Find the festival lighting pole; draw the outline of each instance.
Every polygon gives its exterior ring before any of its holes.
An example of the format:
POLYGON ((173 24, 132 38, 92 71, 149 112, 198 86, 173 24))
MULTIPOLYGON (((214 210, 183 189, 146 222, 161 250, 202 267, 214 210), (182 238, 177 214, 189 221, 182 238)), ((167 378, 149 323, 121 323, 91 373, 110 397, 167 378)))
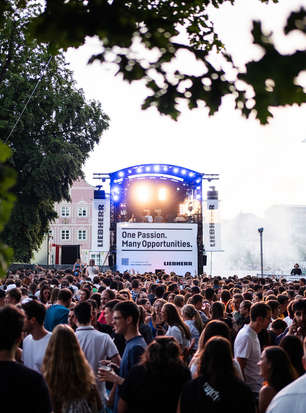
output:
POLYGON ((260 251, 261 267, 261 277, 263 277, 263 234, 264 228, 262 227, 260 228, 258 228, 258 230, 260 237, 260 251))

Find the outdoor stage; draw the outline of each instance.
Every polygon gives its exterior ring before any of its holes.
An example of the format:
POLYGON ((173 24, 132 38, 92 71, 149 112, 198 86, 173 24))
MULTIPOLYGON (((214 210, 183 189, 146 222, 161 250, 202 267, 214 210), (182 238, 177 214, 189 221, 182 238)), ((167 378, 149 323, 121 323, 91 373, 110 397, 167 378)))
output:
POLYGON ((93 250, 105 252, 105 264, 109 263, 112 268, 122 272, 126 270, 137 273, 154 272, 162 270, 167 273, 174 272, 179 275, 184 275, 187 271, 194 275, 203 272, 203 266, 206 252, 214 250, 220 250, 220 243, 219 224, 217 219, 218 205, 218 195, 214 188, 209 189, 204 187, 211 181, 218 179, 218 175, 201 173, 174 165, 151 164, 134 166, 108 174, 102 173, 95 173, 93 178, 101 180, 101 184, 95 192, 95 197, 93 206, 92 245, 93 250), (202 200, 205 189, 208 195, 206 200, 202 200))

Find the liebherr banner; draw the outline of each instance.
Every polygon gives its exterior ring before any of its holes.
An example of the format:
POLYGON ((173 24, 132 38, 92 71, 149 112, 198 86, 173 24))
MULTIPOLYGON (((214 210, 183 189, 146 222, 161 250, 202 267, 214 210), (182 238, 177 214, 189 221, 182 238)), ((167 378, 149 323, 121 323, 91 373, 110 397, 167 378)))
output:
POLYGON ((184 275, 187 271, 194 275, 197 273, 197 224, 161 223, 117 223, 117 268, 120 272, 133 270, 137 273, 153 272, 157 269, 163 270, 167 273, 174 272, 179 275, 184 275))
POLYGON ((205 252, 214 252, 221 251, 221 242, 220 225, 218 213, 218 200, 209 199, 203 203, 203 237, 204 237, 203 241, 205 252))
POLYGON ((94 199, 92 206, 92 244, 91 251, 109 251, 110 243, 110 230, 109 232, 110 224, 110 199, 94 199))

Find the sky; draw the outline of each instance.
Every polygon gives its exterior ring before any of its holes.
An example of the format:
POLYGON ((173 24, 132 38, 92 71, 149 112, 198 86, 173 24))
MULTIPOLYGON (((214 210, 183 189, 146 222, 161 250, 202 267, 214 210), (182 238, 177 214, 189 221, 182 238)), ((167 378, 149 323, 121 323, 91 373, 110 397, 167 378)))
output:
MULTIPOLYGON (((293 204, 306 205, 306 185, 304 160, 306 156, 306 142, 302 143, 306 138, 306 105, 281 108, 273 110, 274 117, 267 126, 262 126, 253 118, 246 120, 235 110, 231 97, 224 98, 222 106, 218 113, 212 117, 208 117, 208 110, 203 108, 190 111, 183 108, 183 112, 177 122, 159 114, 155 109, 141 111, 141 105, 148 92, 141 81, 130 85, 114 74, 113 68, 103 66, 99 63, 87 64, 89 57, 99 49, 97 41, 89 38, 85 45, 77 49, 68 49, 67 59, 73 72, 78 87, 83 89, 87 99, 96 99, 100 101, 104 110, 110 118, 110 127, 89 157, 84 169, 86 180, 93 185, 99 182, 92 179, 94 172, 113 172, 122 168, 144 163, 167 163, 193 169, 200 172, 220 174, 220 179, 216 184, 219 194, 222 219, 230 219, 240 213, 253 213, 261 217, 269 206, 277 204, 293 204)), ((298 48, 305 48, 305 37, 296 33, 284 36, 281 30, 290 11, 306 3, 301 0, 280 0, 278 4, 263 5, 259 0, 238 0, 234 6, 227 4, 211 11, 216 30, 237 65, 242 68, 247 61, 260 59, 262 52, 258 46, 253 45, 250 32, 252 19, 260 19, 263 23, 263 29, 268 32, 273 31, 276 45, 280 53, 292 53, 298 48)), ((181 55, 178 60, 181 67, 188 71, 196 69, 189 57, 181 55)), ((306 89, 306 73, 301 79, 306 89)))

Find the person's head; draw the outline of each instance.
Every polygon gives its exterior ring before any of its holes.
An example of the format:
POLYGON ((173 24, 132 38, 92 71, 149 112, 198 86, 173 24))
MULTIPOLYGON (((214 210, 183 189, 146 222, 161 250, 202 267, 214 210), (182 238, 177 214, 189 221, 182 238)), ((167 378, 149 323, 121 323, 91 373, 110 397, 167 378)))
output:
POLYGON ((302 362, 303 352, 303 345, 300 339, 297 337, 293 335, 285 335, 280 342, 280 347, 282 347, 286 352, 293 366, 297 372, 300 377, 305 372, 304 367, 302 362))
POLYGON ((130 301, 123 301, 125 302, 120 302, 114 307, 113 314, 113 325, 116 333, 118 334, 126 335, 129 331, 133 330, 137 330, 138 326, 139 316, 139 311, 138 307, 134 302, 130 301))
POLYGON ((42 328, 44 322, 46 310, 45 306, 41 303, 35 300, 32 300, 22 305, 22 307, 25 313, 25 315, 24 330, 29 333, 31 333, 36 326, 38 325, 42 328))
POLYGON ((217 301, 213 303, 211 307, 211 311, 212 319, 223 319, 224 317, 225 306, 224 305, 222 302, 217 301))
POLYGON ((302 327, 306 327, 306 299, 299 299, 294 302, 293 307, 294 318, 298 326, 302 327))
POLYGON ((174 304, 170 303, 165 303, 162 308, 161 313, 162 320, 168 324, 170 326, 175 326, 179 327, 182 333, 183 334, 184 334, 187 339, 191 338, 189 327, 184 323, 180 315, 178 310, 174 304))
POLYGON ((287 327, 287 323, 283 320, 279 318, 277 318, 272 322, 271 327, 272 332, 277 335, 277 336, 285 331, 287 327))
POLYGON ((44 284, 40 289, 40 301, 45 304, 49 302, 51 298, 51 290, 48 284, 44 284))
POLYGON ((119 291, 119 295, 125 300, 131 301, 132 300, 132 296, 129 290, 127 289, 123 289, 119 291))
POLYGON ((259 332, 262 330, 267 328, 271 321, 271 309, 267 304, 263 302, 259 302, 252 305, 250 312, 251 323, 252 323, 254 328, 259 332))
POLYGON ((243 297, 242 294, 237 293, 233 295, 233 299, 232 300, 234 308, 235 311, 239 311, 241 302, 243 301, 243 297))
POLYGON ((140 285, 138 280, 137 279, 133 279, 131 285, 133 290, 135 290, 135 291, 139 289, 140 285))
POLYGON ((260 369, 260 373, 264 379, 272 387, 277 391, 279 391, 287 385, 297 377, 297 373, 295 372, 293 367, 285 351, 281 347, 277 346, 271 346, 265 348, 262 353, 260 360, 258 363, 260 369))
POLYGON ((248 300, 244 300, 240 303, 239 310, 239 311, 242 317, 247 318, 250 316, 250 309, 252 305, 252 302, 248 300))
POLYGON ((176 341, 173 337, 162 336, 158 336, 149 345, 146 349, 142 357, 141 364, 145 366, 150 371, 156 371, 160 374, 161 371, 173 368, 173 366, 178 364, 182 365, 181 357, 181 351, 179 346, 176 341))
POLYGON ((96 382, 92 369, 86 359, 72 328, 67 325, 60 324, 56 326, 49 341, 45 354, 42 366, 42 372, 49 389, 54 410, 64 403, 68 403, 73 400, 79 400, 83 398, 87 398, 96 382))
POLYGON ((116 296, 114 291, 110 289, 104 289, 101 295, 101 299, 102 307, 104 308, 107 302, 116 298, 114 297, 116 296))
POLYGON ((206 299, 210 301, 212 301, 214 299, 215 293, 213 288, 208 288, 204 291, 205 297, 206 299))
POLYGON ((13 351, 18 342, 21 337, 22 332, 24 323, 24 316, 22 312, 14 306, 10 305, 6 305, 0 308, 0 351, 13 351))
POLYGON ((272 319, 274 319, 278 318, 279 314, 280 314, 279 309, 279 301, 277 300, 268 300, 267 303, 271 309, 272 315, 272 319))
POLYGON ((233 364, 233 358, 230 340, 220 336, 216 336, 209 339, 205 345, 204 348, 199 356, 199 363, 198 374, 201 376, 205 376, 206 380, 214 387, 219 388, 226 383, 228 384, 235 376, 233 364))
POLYGON ((289 297, 288 296, 284 294, 281 294, 277 296, 277 299, 279 303, 279 313, 282 314, 285 312, 286 312, 289 301, 289 297))
POLYGON ((177 308, 181 309, 184 305, 184 296, 182 295, 175 295, 173 302, 173 303, 177 308))
POLYGON ((156 314, 160 315, 161 313, 162 308, 163 306, 166 302, 166 300, 162 299, 158 299, 154 301, 153 305, 153 309, 156 314))
POLYGON ((6 304, 16 305, 20 302, 22 294, 19 288, 13 288, 8 291, 7 290, 6 297, 6 304))
POLYGON ((79 290, 79 298, 80 302, 88 300, 90 296, 90 292, 87 288, 83 288, 79 290))
POLYGON ((64 306, 68 308, 70 306, 72 298, 72 293, 70 289, 66 288, 62 289, 61 289, 58 294, 57 301, 61 303, 64 306))
POLYGON ((89 262, 89 266, 95 266, 95 260, 94 259, 90 259, 89 262))
POLYGON ((228 326, 224 321, 218 320, 210 320, 206 325, 200 336, 198 346, 198 351, 203 349, 207 341, 211 338, 215 336, 219 336, 223 337, 227 339, 230 339, 230 331, 228 326))
POLYGON ((76 318, 78 324, 80 324, 85 325, 90 324, 92 309, 91 304, 87 301, 82 301, 77 304, 74 309, 75 318, 76 318))
POLYGON ((222 290, 221 292, 221 296, 220 297, 223 303, 225 303, 225 304, 230 300, 231 296, 229 291, 225 289, 226 290, 222 290))
POLYGON ((188 303, 189 303, 195 306, 195 307, 199 312, 202 308, 203 302, 203 296, 200 294, 195 294, 189 299, 188 303))
POLYGON ((113 312, 114 308, 120 301, 116 299, 109 301, 105 306, 104 311, 104 315, 106 322, 106 324, 112 326, 113 324, 113 312))

